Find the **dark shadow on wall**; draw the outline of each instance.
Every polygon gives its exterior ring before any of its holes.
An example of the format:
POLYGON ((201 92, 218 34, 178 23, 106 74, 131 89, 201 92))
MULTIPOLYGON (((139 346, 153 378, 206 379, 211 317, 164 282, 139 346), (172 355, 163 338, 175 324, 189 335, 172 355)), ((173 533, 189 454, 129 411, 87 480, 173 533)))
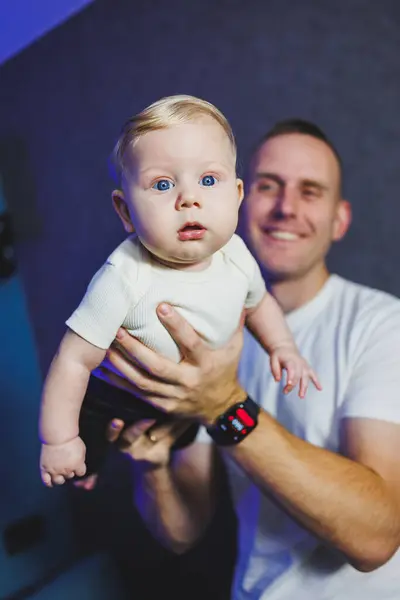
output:
POLYGON ((36 191, 34 177, 31 169, 28 152, 24 140, 16 135, 11 133, 0 136, 0 176, 4 194, 7 199, 8 208, 11 214, 13 232, 17 241, 25 241, 34 239, 41 234, 41 224, 37 208, 36 191))

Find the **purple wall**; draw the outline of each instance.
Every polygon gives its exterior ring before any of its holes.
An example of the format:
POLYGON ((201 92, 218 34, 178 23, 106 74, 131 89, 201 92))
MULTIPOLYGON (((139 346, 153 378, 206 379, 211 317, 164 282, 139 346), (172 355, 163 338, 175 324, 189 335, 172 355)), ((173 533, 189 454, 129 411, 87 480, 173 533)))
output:
MULTIPOLYGON (((42 233, 19 247, 19 256, 43 369, 47 366, 63 330, 63 323, 83 293, 89 277, 123 235, 110 206, 110 183, 105 162, 124 119, 164 94, 183 93, 197 94, 217 104, 232 122, 243 162, 252 144, 275 119, 296 115, 315 120, 331 135, 343 155, 346 168, 346 193, 354 204, 355 222, 347 239, 335 252, 331 265, 343 275, 400 294, 400 273, 397 268, 400 171, 398 167, 400 123, 398 116, 400 101, 400 9, 396 1, 350 0, 346 3, 285 0, 226 0, 189 3, 184 0, 120 2, 100 0, 0 69, 0 140, 7 132, 22 139, 30 158, 30 168, 35 181, 37 209, 42 233)), ((23 200, 13 206, 21 221, 23 200)))

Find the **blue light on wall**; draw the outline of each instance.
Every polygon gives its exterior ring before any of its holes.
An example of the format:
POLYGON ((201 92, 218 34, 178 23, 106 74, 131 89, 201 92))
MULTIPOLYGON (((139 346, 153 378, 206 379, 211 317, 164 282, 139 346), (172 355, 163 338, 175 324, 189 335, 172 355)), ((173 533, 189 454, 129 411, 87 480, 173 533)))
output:
MULTIPOLYGON (((13 592, 35 581, 71 554, 73 550, 69 513, 65 495, 61 490, 48 490, 41 485, 38 469, 39 445, 37 434, 38 411, 42 381, 22 283, 17 270, 8 277, 0 280, 0 436, 1 443, 0 460, 0 530, 3 535, 8 526, 26 517, 37 515, 43 518, 45 533, 43 539, 31 548, 11 556, 7 552, 3 537, 0 544, 0 598, 4 598, 13 592)), ((0 181, 0 217, 8 212, 0 181)))

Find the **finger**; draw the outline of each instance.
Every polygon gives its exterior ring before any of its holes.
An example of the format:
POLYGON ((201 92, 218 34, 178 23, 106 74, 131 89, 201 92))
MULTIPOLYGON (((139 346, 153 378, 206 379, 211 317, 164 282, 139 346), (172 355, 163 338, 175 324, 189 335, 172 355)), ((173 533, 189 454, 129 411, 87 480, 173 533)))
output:
POLYGON ((75 476, 75 472, 74 471, 70 471, 63 476, 67 479, 71 479, 75 476))
POLYGON ((307 375, 303 375, 300 380, 299 390, 299 394, 298 394, 300 398, 304 398, 306 395, 308 387, 309 379, 307 375))
POLYGON ((65 479, 64 476, 60 475, 56 475, 52 477, 52 482, 56 485, 62 485, 65 483, 65 479))
POLYGON ((130 370, 129 367, 132 366, 132 362, 139 366, 154 377, 158 378, 162 381, 169 383, 176 382, 179 375, 179 368, 178 364, 152 350, 127 333, 124 329, 120 329, 117 334, 117 343, 122 349, 125 355, 120 363, 116 366, 113 348, 108 352, 108 359, 117 370, 119 372, 131 382, 130 370))
POLYGON ((121 375, 116 374, 114 370, 113 366, 107 358, 107 362, 103 362, 97 369, 93 371, 93 374, 100 379, 108 383, 114 387, 121 389, 130 393, 134 394, 133 388, 131 383, 121 375))
POLYGON ((50 474, 46 472, 42 472, 41 476, 43 484, 48 487, 52 487, 52 482, 50 474))
POLYGON ((79 467, 76 468, 75 473, 76 476, 81 477, 85 475, 87 469, 85 464, 84 464, 79 467))
POLYGON ((271 371, 274 377, 275 381, 279 382, 280 380, 281 382, 282 375, 282 371, 280 363, 278 357, 274 355, 272 355, 270 363, 271 363, 271 371))
POLYGON ((286 374, 286 381, 285 385, 284 390, 285 393, 289 393, 293 388, 294 387, 293 374, 293 366, 290 362, 285 366, 286 374))
POLYGON ((171 382, 169 383, 156 379, 157 373, 161 372, 159 365, 157 369, 156 362, 169 361, 163 357, 155 354, 153 351, 143 346, 147 350, 141 350, 139 359, 143 364, 143 368, 128 362, 124 356, 118 351, 112 348, 108 351, 108 358, 112 365, 126 377, 130 382, 129 391, 135 395, 137 390, 149 395, 163 397, 171 397, 171 384, 174 380, 176 383, 179 379, 173 379, 172 374, 178 365, 171 362, 174 368, 170 370, 171 378, 171 382))
POLYGON ((190 361, 196 363, 200 363, 204 352, 208 350, 207 346, 201 337, 185 319, 172 307, 166 303, 162 303, 157 308, 157 315, 178 346, 182 354, 190 361))
POLYGON ((188 428, 192 423, 191 421, 180 419, 175 420, 171 420, 165 423, 160 424, 156 424, 150 428, 147 432, 148 435, 152 434, 156 437, 157 441, 162 441, 162 440, 171 436, 174 438, 178 436, 188 428))
POLYGON ((318 378, 318 377, 314 371, 311 371, 310 374, 310 378, 317 390, 322 391, 322 386, 318 378))
POLYGON ((295 364, 291 361, 289 361, 286 366, 286 384, 284 390, 284 394, 290 393, 297 384, 298 382, 298 376, 296 373, 295 364))
POLYGON ((143 419, 126 428, 122 434, 120 440, 123 447, 131 446, 135 442, 155 424, 155 419, 143 419))
POLYGON ((124 427, 124 421, 123 421, 119 419, 114 419, 108 424, 106 432, 106 438, 108 442, 114 443, 119 437, 124 427))
POLYGON ((192 421, 180 419, 159 426, 150 428, 145 436, 140 440, 140 444, 143 444, 143 449, 148 449, 149 445, 154 448, 158 444, 167 444, 170 448, 177 439, 192 425, 192 421))

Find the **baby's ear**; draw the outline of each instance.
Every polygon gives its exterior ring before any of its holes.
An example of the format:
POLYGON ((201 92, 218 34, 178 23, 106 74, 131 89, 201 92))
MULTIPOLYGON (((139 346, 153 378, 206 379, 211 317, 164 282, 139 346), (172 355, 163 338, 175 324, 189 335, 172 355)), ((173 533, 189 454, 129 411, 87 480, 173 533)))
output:
POLYGON ((129 233, 134 232, 134 227, 132 223, 129 211, 127 204, 125 200, 123 191, 117 189, 112 192, 112 201, 114 208, 118 215, 121 220, 125 230, 129 233))
POLYGON ((244 197, 244 185, 243 180, 238 178, 236 181, 238 192, 238 198, 239 202, 238 206, 240 206, 244 197))

